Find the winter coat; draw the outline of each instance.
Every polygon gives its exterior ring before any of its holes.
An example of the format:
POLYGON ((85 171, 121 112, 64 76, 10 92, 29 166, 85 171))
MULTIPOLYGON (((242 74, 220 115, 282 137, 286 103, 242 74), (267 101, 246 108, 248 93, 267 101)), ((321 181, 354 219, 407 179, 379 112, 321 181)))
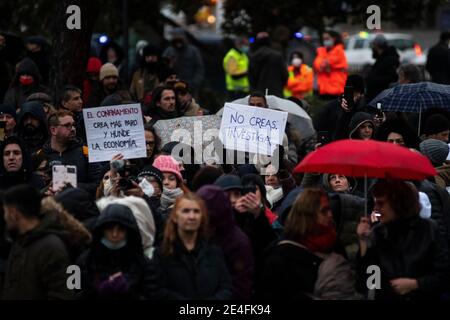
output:
POLYGON ((435 184, 427 180, 424 180, 420 182, 416 182, 416 185, 419 192, 425 193, 428 197, 431 203, 431 219, 436 222, 441 233, 447 241, 448 245, 450 245, 450 195, 446 191, 435 184))
POLYGON ((60 153, 52 149, 50 141, 49 139, 44 145, 42 149, 37 152, 42 153, 48 157, 50 166, 57 165, 72 165, 77 167, 77 179, 78 187, 94 194, 99 182, 102 178, 100 174, 103 166, 99 163, 88 163, 87 147, 84 146, 80 140, 76 140, 70 143, 66 150, 60 153))
POLYGON ((41 103, 36 101, 30 101, 32 102, 27 102, 22 105, 20 112, 18 116, 18 121, 16 129, 17 130, 17 134, 24 142, 31 155, 40 149, 48 138, 47 116, 41 103), (24 119, 27 114, 30 114, 34 117, 39 120, 39 130, 33 135, 31 136, 25 133, 24 119))
POLYGON ((20 108, 26 100, 31 94, 39 92, 43 92, 48 93, 48 90, 40 84, 41 75, 37 66, 30 58, 25 58, 20 62, 13 80, 12 81, 13 86, 9 88, 5 94, 4 103, 12 106, 16 109, 20 108), (27 86, 22 86, 19 82, 20 76, 26 74, 34 77, 34 84, 27 86))
POLYGON ((438 174, 435 177, 435 181, 438 186, 445 189, 446 188, 450 186, 450 165, 447 164, 436 168, 438 174))
POLYGON ((330 194, 330 206, 331 206, 336 227, 337 237, 338 240, 345 250, 346 254, 350 261, 354 261, 358 248, 358 238, 356 233, 356 229, 360 219, 360 217, 364 216, 364 199, 354 195, 338 193, 330 194))
POLYGON ((213 231, 212 241, 221 248, 224 254, 227 266, 231 276, 233 291, 233 298, 240 300, 244 299, 248 300, 251 298, 253 283, 254 262, 251 242, 247 236, 237 225, 235 221, 231 204, 226 193, 216 186, 212 186, 208 185, 200 189, 197 193, 205 202, 208 208, 210 226, 213 231))
POLYGON ((14 242, 9 257, 6 272, 3 294, 3 299, 10 300, 75 299, 75 293, 67 288, 67 268, 75 262, 77 255, 90 243, 90 235, 84 227, 67 213, 52 198, 45 198, 42 203, 40 224, 34 229, 20 236, 14 242))
POLYGON ((313 294, 314 288, 318 273, 318 269, 323 259, 315 255, 308 250, 299 246, 295 246, 290 244, 278 244, 278 241, 272 244, 266 251, 266 257, 263 270, 262 275, 259 279, 259 285, 257 294, 259 298, 267 300, 281 300, 285 301, 292 300, 304 300, 310 299, 308 294, 313 294))
POLYGON ((139 101, 144 101, 145 95, 152 92, 154 88, 158 86, 160 82, 157 74, 153 73, 149 73, 146 69, 140 69, 134 72, 130 87, 130 92, 133 97, 139 101))
POLYGON ((265 256, 264 252, 267 247, 278 237, 271 225, 268 218, 265 213, 266 209, 264 206, 257 218, 251 213, 247 212, 241 213, 235 211, 235 219, 239 227, 241 228, 251 241, 255 263, 255 276, 257 279, 265 256))
POLYGON ((331 101, 323 107, 323 109, 314 120, 314 126, 317 131, 324 131, 328 132, 329 137, 331 141, 343 139, 347 139, 349 131, 349 125, 352 118, 356 112, 368 112, 367 108, 365 108, 366 99, 363 98, 357 102, 354 108, 352 108, 350 112, 347 112, 342 109, 340 100, 336 99, 331 101))
POLYGON ((339 95, 343 93, 348 73, 348 65, 343 44, 337 44, 328 51, 326 47, 319 47, 317 50, 317 54, 313 64, 314 70, 317 75, 317 79, 320 95, 339 95), (325 60, 328 61, 330 68, 329 72, 320 70, 322 64, 325 60))
POLYGON ((305 95, 312 93, 313 87, 313 82, 314 78, 313 71, 310 67, 305 64, 301 64, 298 74, 295 74, 295 67, 292 65, 288 67, 288 71, 289 77, 285 89, 289 96, 293 96, 300 99, 303 99, 305 95))
POLYGON ((143 249, 138 226, 130 208, 124 205, 116 204, 111 204, 103 210, 97 222, 93 235, 93 240, 91 248, 80 257, 78 264, 82 271, 82 297, 86 299, 130 300, 146 298, 149 298, 152 292, 153 274, 150 268, 150 261, 143 253, 143 249), (127 243, 123 248, 115 250, 108 249, 101 241, 102 240, 105 226, 116 223, 127 229, 127 243), (109 277, 119 272, 123 274, 114 281, 108 281, 109 277))
POLYGON ((362 288, 366 288, 366 280, 371 274, 366 272, 369 265, 378 265, 381 270, 381 288, 375 291, 375 300, 401 300, 436 299, 444 290, 448 289, 450 278, 449 272, 450 266, 447 244, 434 221, 417 217, 406 219, 399 219, 384 225, 380 224, 373 228, 370 238, 370 244, 364 257, 357 253, 357 268, 362 288), (389 281, 398 278, 410 278, 417 279, 419 289, 402 296, 395 294, 389 281))
POLYGON ((195 247, 192 251, 188 251, 179 239, 174 243, 174 253, 170 256, 163 256, 160 249, 156 249, 152 262, 153 269, 156 275, 156 289, 154 292, 154 298, 160 300, 226 300, 232 298, 232 289, 230 276, 226 266, 226 262, 221 249, 202 240, 198 241, 195 247))
POLYGON ((82 189, 76 188, 68 188, 59 193, 55 196, 55 200, 60 203, 61 203, 65 210, 67 210, 74 218, 83 223, 86 228, 90 231, 93 231, 96 222, 99 215, 99 211, 91 195, 86 191, 82 189))
POLYGON ((396 71, 400 63, 399 60, 399 56, 395 48, 391 46, 382 53, 376 60, 366 78, 366 85, 367 91, 366 96, 368 101, 370 101, 378 95, 382 90, 389 88, 390 83, 397 82, 398 76, 396 71))
POLYGON ((251 89, 265 93, 268 88, 268 95, 275 95, 279 97, 283 97, 283 91, 288 79, 288 72, 282 55, 277 51, 267 46, 262 46, 253 53, 250 54, 249 77, 251 89))
POLYGON ((432 81, 436 83, 450 85, 450 50, 448 44, 445 42, 440 42, 429 50, 427 57, 426 70, 430 73, 432 81))
POLYGON ((179 50, 171 46, 165 49, 162 56, 169 59, 174 61, 174 67, 175 71, 179 78, 187 82, 194 96, 200 88, 204 79, 205 71, 204 64, 201 53, 198 48, 190 44, 186 44, 184 47, 179 50))

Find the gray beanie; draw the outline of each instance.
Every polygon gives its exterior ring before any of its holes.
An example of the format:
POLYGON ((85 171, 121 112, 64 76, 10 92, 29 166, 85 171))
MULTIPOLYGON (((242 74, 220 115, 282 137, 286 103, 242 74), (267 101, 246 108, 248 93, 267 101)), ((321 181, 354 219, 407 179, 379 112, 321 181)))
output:
POLYGON ((440 140, 432 139, 427 139, 420 143, 420 152, 424 155, 430 160, 434 167, 438 167, 443 165, 447 158, 449 154, 449 145, 444 142, 440 140))

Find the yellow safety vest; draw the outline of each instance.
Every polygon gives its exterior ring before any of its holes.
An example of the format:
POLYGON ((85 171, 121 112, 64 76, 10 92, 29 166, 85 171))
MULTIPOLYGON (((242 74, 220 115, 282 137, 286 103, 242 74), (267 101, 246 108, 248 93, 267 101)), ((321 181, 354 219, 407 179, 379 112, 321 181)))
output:
POLYGON ((226 77, 226 85, 228 91, 238 91, 249 92, 249 83, 248 76, 245 76, 238 79, 233 79, 231 75, 236 75, 248 72, 249 64, 249 60, 247 55, 236 50, 237 49, 232 48, 225 56, 223 62, 223 67, 225 71, 226 77))

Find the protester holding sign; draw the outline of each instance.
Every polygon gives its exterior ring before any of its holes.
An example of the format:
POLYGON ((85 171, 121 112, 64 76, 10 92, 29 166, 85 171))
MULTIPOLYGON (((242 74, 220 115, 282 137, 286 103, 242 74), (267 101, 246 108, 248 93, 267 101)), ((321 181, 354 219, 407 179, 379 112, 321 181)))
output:
POLYGON ((78 187, 79 187, 95 194, 96 187, 101 178, 101 170, 102 166, 99 164, 89 164, 88 159, 87 149, 76 136, 75 123, 72 113, 66 110, 60 110, 49 118, 49 130, 51 137, 38 152, 46 155, 49 160, 50 166, 57 165, 71 165, 77 167, 77 177, 78 187))

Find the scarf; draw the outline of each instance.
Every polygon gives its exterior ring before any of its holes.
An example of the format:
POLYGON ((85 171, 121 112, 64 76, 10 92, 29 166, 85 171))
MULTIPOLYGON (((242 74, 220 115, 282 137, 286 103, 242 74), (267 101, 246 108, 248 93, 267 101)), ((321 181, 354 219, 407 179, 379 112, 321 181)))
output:
POLYGON ((300 243, 307 247, 310 250, 314 252, 325 253, 330 253, 333 249, 335 245, 337 236, 335 229, 333 225, 329 226, 324 225, 320 224, 316 224, 311 233, 308 234, 300 243))
POLYGON ((176 199, 177 198, 183 194, 183 192, 180 188, 172 189, 168 189, 164 188, 161 197, 161 206, 164 210, 168 208, 174 204, 176 199))

